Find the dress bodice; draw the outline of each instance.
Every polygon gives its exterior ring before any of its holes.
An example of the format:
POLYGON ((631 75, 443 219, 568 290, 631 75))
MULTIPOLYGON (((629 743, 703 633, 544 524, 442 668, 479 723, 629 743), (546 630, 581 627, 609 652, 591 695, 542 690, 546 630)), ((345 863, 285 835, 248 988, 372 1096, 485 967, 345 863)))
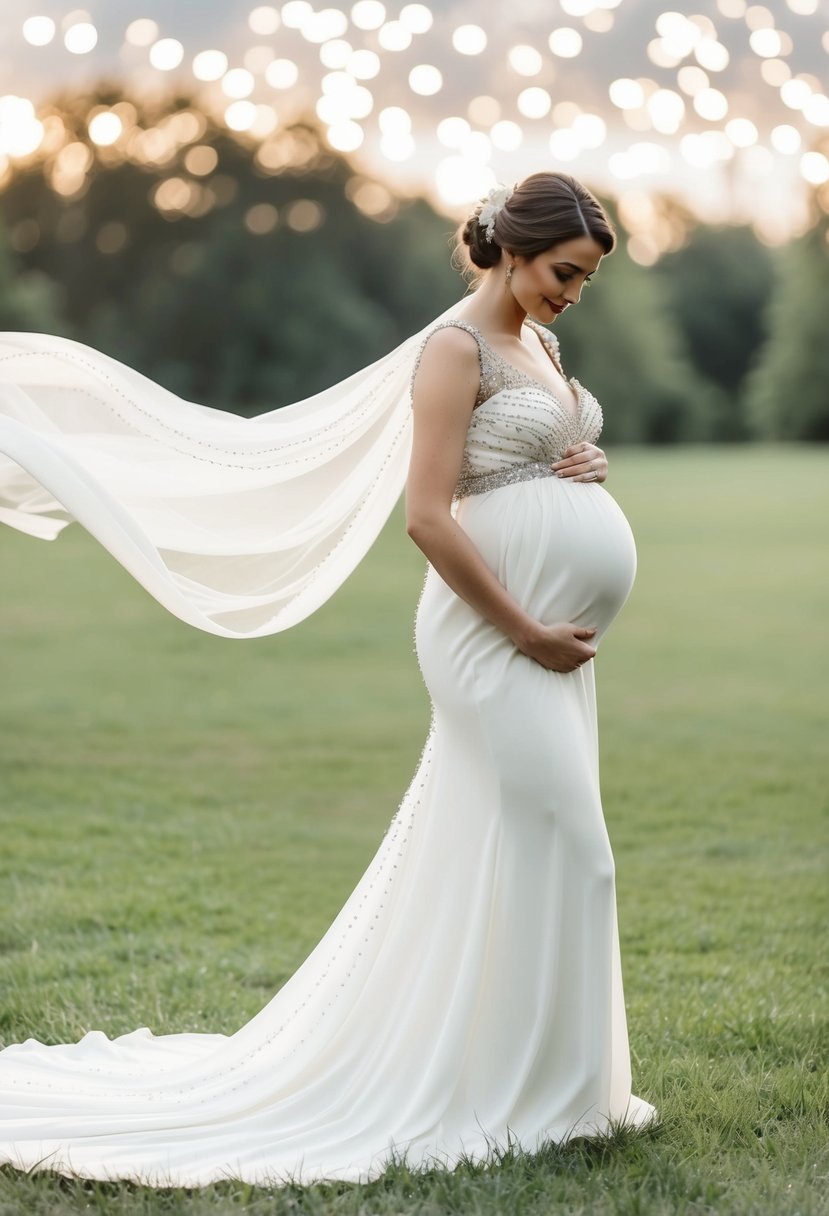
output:
MULTIPOLYGON (((412 374, 412 384, 428 337, 438 328, 453 326, 465 329, 475 337, 479 353, 480 382, 463 452, 461 470, 454 497, 459 498, 536 477, 552 475, 551 464, 559 460, 568 446, 581 442, 595 442, 602 429, 602 412, 598 400, 575 379, 564 377, 574 390, 578 408, 565 405, 551 389, 508 361, 491 346, 476 327, 460 319, 448 319, 435 326, 421 345, 412 374)), ((562 375, 557 337, 539 323, 527 318, 524 322, 538 334, 562 375)))

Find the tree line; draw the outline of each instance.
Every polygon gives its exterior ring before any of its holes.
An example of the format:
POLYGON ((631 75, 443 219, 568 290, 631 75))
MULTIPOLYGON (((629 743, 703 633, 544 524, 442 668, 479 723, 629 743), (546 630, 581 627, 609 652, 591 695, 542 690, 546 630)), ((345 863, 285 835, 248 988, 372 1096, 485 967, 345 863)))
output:
MULTIPOLYGON (((100 156, 86 135, 85 116, 92 104, 113 104, 121 94, 103 89, 94 97, 57 100, 53 108, 78 142, 92 148, 93 160, 78 192, 64 197, 50 185, 51 157, 34 157, 14 170, 0 195, 0 328, 56 332, 104 350, 189 400, 254 414, 309 396, 378 358, 460 297, 465 286, 449 262, 455 225, 421 199, 400 197, 377 219, 352 202, 357 173, 347 159, 328 148, 311 122, 285 133, 303 148, 301 163, 287 163, 276 172, 262 172, 249 143, 204 121, 198 142, 215 152, 215 165, 193 188, 212 192, 213 204, 197 213, 159 209, 156 191, 169 178, 188 179, 186 144, 162 165, 100 156), (298 201, 311 206, 312 224, 283 222, 298 201), (255 215, 275 218, 273 225, 250 222, 255 215)), ((606 441, 643 443, 716 442, 758 439, 829 440, 829 250, 826 212, 815 205, 813 226, 805 236, 780 249, 768 250, 745 228, 696 226, 683 247, 646 269, 629 259, 622 241, 579 306, 557 324, 566 371, 586 384, 604 405, 606 441)), ((133 101, 143 128, 193 107, 187 97, 173 97, 155 114, 133 101)))

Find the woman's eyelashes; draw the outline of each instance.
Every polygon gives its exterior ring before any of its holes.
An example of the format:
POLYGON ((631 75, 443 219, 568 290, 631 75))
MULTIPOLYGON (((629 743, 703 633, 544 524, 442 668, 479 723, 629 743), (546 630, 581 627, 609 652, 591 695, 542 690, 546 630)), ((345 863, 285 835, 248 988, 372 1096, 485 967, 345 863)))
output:
MULTIPOLYGON (((558 271, 554 271, 554 274, 561 284, 566 284, 573 280, 574 276, 572 275, 565 275, 558 271)), ((593 280, 589 277, 585 277, 584 283, 586 286, 590 286, 593 280)))

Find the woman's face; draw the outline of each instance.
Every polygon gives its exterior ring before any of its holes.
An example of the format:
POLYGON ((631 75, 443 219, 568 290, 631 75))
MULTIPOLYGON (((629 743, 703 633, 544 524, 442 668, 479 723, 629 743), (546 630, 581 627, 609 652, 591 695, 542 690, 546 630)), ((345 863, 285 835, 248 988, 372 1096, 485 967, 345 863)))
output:
POLYGON ((603 248, 591 237, 585 236, 554 245, 529 260, 521 255, 512 256, 505 249, 504 257, 515 263, 510 285, 516 299, 529 315, 547 324, 566 309, 579 301, 584 284, 589 283, 604 255, 603 248))

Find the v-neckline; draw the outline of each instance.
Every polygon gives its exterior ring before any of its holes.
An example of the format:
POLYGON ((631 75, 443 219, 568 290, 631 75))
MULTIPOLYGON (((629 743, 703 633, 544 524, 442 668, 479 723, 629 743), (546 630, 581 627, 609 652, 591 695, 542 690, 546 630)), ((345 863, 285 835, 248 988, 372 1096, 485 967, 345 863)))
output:
MULTIPOLYGON (((513 371, 525 379, 528 383, 540 388, 559 406, 572 423, 578 421, 581 412, 582 402, 581 386, 578 381, 573 378, 567 379, 559 367, 557 369, 568 386, 573 387, 575 398, 575 408, 570 408, 550 386, 542 382, 511 362, 490 344, 479 328, 467 322, 477 333, 479 338, 494 356, 513 371)), ((551 354, 543 338, 539 335, 540 340, 552 363, 556 366, 551 354)), ((529 328, 533 329, 532 325, 525 321, 529 328)))

